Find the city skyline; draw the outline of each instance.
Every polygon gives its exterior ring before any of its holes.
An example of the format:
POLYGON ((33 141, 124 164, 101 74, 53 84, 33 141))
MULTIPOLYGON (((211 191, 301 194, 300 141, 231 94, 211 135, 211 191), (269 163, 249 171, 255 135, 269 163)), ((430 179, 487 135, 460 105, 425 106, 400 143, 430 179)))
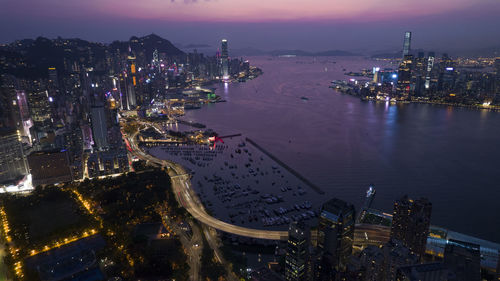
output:
POLYGON ((231 40, 233 49, 245 48, 276 49, 303 49, 309 51, 321 51, 335 49, 348 49, 357 51, 378 50, 397 50, 400 45, 397 35, 411 29, 420 43, 414 47, 438 50, 456 51, 496 47, 500 46, 500 39, 492 35, 500 22, 496 15, 500 10, 500 3, 491 0, 475 1, 466 0, 456 1, 411 1, 404 6, 395 1, 371 2, 359 0, 354 3, 315 1, 312 5, 308 2, 290 1, 285 5, 281 1, 249 3, 242 1, 149 1, 138 4, 131 1, 106 1, 102 3, 76 1, 62 5, 55 1, 46 1, 42 4, 36 1, 25 0, 5 3, 0 13, 1 33, 0 42, 5 43, 15 40, 43 36, 53 38, 57 36, 75 37, 109 43, 114 39, 126 40, 133 35, 144 35, 153 32, 175 43, 186 44, 207 44, 214 48, 219 44, 214 38, 227 38, 231 40))
POLYGON ((500 131, 500 73, 499 0, 351 0, 252 0, 103 0, 43 0, 0 1, 0 249, 0 280, 176 280, 180 281, 239 280, 294 281, 500 281, 500 230, 498 174, 500 131))

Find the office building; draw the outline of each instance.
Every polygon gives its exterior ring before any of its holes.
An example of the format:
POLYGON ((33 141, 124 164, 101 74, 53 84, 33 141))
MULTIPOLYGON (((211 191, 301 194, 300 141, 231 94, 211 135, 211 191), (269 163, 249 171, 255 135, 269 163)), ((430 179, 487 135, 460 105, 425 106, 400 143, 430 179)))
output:
POLYGON ((302 223, 298 222, 294 222, 290 224, 288 231, 288 238, 286 251, 285 264, 285 279, 288 281, 302 281, 307 280, 307 268, 309 256, 308 254, 310 241, 309 236, 309 229, 302 223))
POLYGON ((411 39, 412 33, 407 31, 404 36, 403 53, 403 60, 406 56, 410 55, 411 45, 411 39))
POLYGON ((443 262, 447 269, 455 275, 453 280, 458 281, 477 281, 481 280, 480 264, 481 260, 480 246, 475 244, 449 239, 445 248, 443 262))
POLYGON ((12 129, 0 129, 0 183, 11 183, 21 179, 28 174, 27 164, 22 145, 20 135, 16 130, 12 129))
POLYGON ((44 126, 52 124, 51 113, 52 113, 51 104, 52 99, 49 95, 48 90, 42 91, 37 91, 29 93, 28 98, 28 102, 31 113, 32 121, 38 126, 44 126))
POLYGON ((397 85, 397 89, 398 93, 404 97, 408 97, 410 93, 411 89, 412 71, 414 60, 413 56, 411 55, 405 55, 405 56, 402 62, 400 63, 397 76, 398 78, 397 85))
POLYGON ((419 256, 414 253, 409 249, 400 241, 395 239, 391 239, 390 241, 383 246, 382 251, 384 256, 383 273, 383 280, 395 280, 396 278, 398 268, 409 265, 417 264, 419 260, 419 256))
POLYGON ((428 53, 427 64, 426 74, 425 83, 425 89, 429 89, 431 86, 431 77, 434 66, 435 59, 435 55, 434 52, 430 52, 428 53))
POLYGON ((229 77, 229 63, 228 48, 228 44, 227 39, 222 39, 221 44, 221 55, 222 73, 223 79, 228 79, 229 77))
POLYGON ((432 204, 427 199, 423 198, 416 200, 409 199, 407 195, 394 203, 393 218, 391 229, 391 238, 394 239, 400 240, 403 244, 420 257, 422 257, 425 252, 427 239, 429 232, 430 221, 432 208, 432 204))
POLYGON ((500 280, 500 250, 498 250, 497 267, 496 272, 497 280, 500 280))
POLYGON ((354 206, 339 199, 334 198, 322 205, 318 225, 318 236, 317 247, 322 256, 322 266, 321 270, 327 275, 331 274, 328 270, 332 269, 337 272, 344 271, 349 257, 352 252, 355 222, 355 211, 354 206), (327 264, 329 268, 324 268, 327 264))
POLYGON ((103 105, 97 105, 91 107, 91 115, 92 127, 93 137, 94 143, 97 149, 102 150, 108 147, 107 136, 107 123, 105 114, 105 110, 103 105))
POLYGON ((397 276, 395 280, 400 281, 447 281, 454 280, 452 276, 444 265, 443 263, 430 263, 426 264, 418 264, 400 267, 398 270, 397 276))
POLYGON ((361 252, 359 256, 360 270, 358 275, 362 276, 361 280, 366 281, 379 281, 383 280, 383 272, 385 259, 384 261, 384 255, 381 248, 373 245, 370 245, 361 252))

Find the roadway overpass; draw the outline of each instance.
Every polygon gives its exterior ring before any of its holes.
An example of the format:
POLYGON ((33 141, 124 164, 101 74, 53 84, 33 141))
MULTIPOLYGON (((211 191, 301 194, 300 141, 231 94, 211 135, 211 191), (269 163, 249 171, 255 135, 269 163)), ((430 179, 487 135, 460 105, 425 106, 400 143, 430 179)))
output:
MULTIPOLYGON (((146 153, 139 148, 135 140, 138 132, 128 138, 132 153, 142 159, 158 165, 162 167, 167 167, 171 178, 173 190, 179 203, 196 219, 204 224, 224 232, 250 238, 273 240, 287 240, 288 236, 288 231, 278 231, 255 229, 233 225, 213 217, 207 213, 196 193, 191 187, 190 176, 182 166, 172 161, 159 159, 151 155, 146 153)), ((356 224, 355 241, 361 244, 371 244, 384 243, 389 240, 390 229, 388 232, 387 228, 374 225, 360 224, 356 224)))
POLYGON ((163 167, 167 167, 172 181, 172 187, 179 203, 196 219, 204 224, 224 232, 251 238, 273 240, 286 240, 288 236, 288 231, 276 231, 255 229, 237 226, 225 222, 211 216, 205 210, 201 201, 191 187, 190 176, 181 165, 178 164, 171 161, 159 159, 142 151, 136 144, 135 139, 136 133, 128 139, 133 154, 142 159, 154 163, 163 167))

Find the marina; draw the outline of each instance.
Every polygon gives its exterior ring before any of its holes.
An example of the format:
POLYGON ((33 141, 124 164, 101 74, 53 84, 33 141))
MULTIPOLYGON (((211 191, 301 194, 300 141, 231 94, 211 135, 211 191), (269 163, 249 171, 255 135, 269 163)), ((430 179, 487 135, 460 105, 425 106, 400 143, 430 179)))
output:
POLYGON ((306 221, 314 224, 318 214, 319 200, 314 200, 318 191, 311 188, 308 181, 276 158, 258 147, 255 142, 238 134, 234 134, 224 138, 214 146, 193 144, 166 144, 147 148, 147 152, 158 158, 171 160, 179 163, 190 170, 192 175, 192 185, 208 211, 218 218, 229 223, 241 226, 273 230, 286 228, 291 221, 306 221))

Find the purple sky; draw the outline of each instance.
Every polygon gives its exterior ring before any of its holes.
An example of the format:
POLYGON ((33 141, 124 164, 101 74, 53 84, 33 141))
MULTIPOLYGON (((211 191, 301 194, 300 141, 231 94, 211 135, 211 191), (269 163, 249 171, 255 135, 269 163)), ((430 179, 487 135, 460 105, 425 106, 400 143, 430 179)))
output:
POLYGON ((312 51, 338 49, 347 49, 359 51, 397 49, 401 44, 403 31, 413 30, 413 47, 430 49, 454 51, 464 49, 500 46, 500 0, 281 0, 0 0, 0 42, 5 43, 16 39, 33 38, 41 35, 49 37, 62 36, 109 42, 116 39, 126 40, 132 35, 145 35, 153 32, 176 43, 202 43, 216 46, 221 37, 227 37, 232 48, 254 47, 266 50, 299 48, 312 51))

